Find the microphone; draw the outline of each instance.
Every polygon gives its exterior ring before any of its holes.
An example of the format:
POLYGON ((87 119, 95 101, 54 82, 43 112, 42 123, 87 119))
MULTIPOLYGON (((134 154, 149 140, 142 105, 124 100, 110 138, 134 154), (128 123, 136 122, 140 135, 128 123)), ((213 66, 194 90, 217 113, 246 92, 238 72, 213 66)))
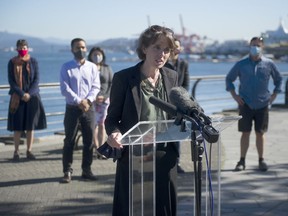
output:
POLYGON ((192 113, 193 114, 199 115, 201 110, 200 106, 195 102, 191 100, 189 94, 184 88, 180 87, 174 87, 173 89, 172 87, 169 97, 172 103, 172 104, 169 103, 158 98, 154 96, 149 97, 149 102, 155 106, 166 112, 172 116, 183 115, 181 116, 185 115, 187 117, 193 117, 192 113))
POLYGON ((217 142, 219 136, 219 132, 210 125, 204 125, 204 127, 202 122, 201 122, 199 117, 194 113, 198 113, 198 109, 194 109, 191 113, 191 109, 192 108, 188 109, 191 104, 185 102, 188 102, 188 100, 180 101, 178 102, 183 106, 181 107, 177 107, 173 105, 154 96, 149 97, 149 102, 155 106, 166 112, 172 116, 176 116, 176 118, 174 124, 176 125, 180 125, 182 121, 183 118, 185 118, 192 122, 196 123, 195 119, 197 119, 199 124, 201 125, 203 129, 203 133, 202 134, 205 140, 206 139, 209 143, 217 142), (193 116, 189 115, 186 114, 190 112, 190 114, 193 114, 193 116))
POLYGON ((180 110, 183 114, 193 118, 194 119, 198 122, 202 128, 202 134, 205 139, 209 142, 212 143, 217 142, 219 137, 219 133, 216 129, 212 127, 212 122, 210 117, 205 115, 204 111, 200 105, 196 102, 194 98, 190 97, 189 93, 187 92, 185 88, 181 87, 173 87, 170 92, 169 96, 170 100, 176 107, 176 109, 180 110))
POLYGON ((149 101, 152 104, 157 107, 166 112, 172 116, 176 116, 177 114, 177 110, 176 106, 173 105, 169 103, 154 96, 150 96, 149 101))
POLYGON ((176 117, 174 123, 176 125, 180 125, 182 122, 184 113, 181 113, 177 108, 177 107, 169 103, 154 96, 150 96, 149 101, 150 103, 164 111, 170 115, 174 117, 174 116, 176 117))
POLYGON ((173 105, 174 105, 181 111, 187 115, 195 114, 198 116, 201 112, 202 114, 203 110, 200 106, 195 100, 194 98, 190 97, 189 93, 187 92, 185 88, 181 87, 173 87, 170 92, 169 97, 170 100, 173 105))

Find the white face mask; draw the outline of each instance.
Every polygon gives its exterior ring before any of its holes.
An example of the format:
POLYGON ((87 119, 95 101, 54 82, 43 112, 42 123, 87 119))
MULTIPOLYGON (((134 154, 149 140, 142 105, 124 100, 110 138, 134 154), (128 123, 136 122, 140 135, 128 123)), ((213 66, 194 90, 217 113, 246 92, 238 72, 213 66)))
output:
POLYGON ((101 54, 99 55, 94 55, 91 57, 92 61, 96 64, 100 64, 103 60, 103 56, 101 54))
POLYGON ((250 54, 253 56, 257 56, 261 55, 262 51, 262 48, 257 46, 251 46, 250 49, 250 54))

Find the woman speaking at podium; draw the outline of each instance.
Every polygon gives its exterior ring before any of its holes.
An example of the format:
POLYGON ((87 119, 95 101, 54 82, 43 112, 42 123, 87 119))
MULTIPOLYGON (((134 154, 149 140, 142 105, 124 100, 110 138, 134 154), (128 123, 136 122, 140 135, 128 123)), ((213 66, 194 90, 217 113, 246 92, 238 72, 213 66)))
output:
MULTIPOLYGON (((140 36, 138 40, 137 52, 138 56, 141 61, 134 66, 120 71, 114 74, 110 96, 110 104, 105 124, 108 137, 107 142, 111 147, 121 150, 121 156, 117 161, 113 208, 113 216, 129 216, 129 150, 127 146, 121 145, 121 136, 140 121, 157 121, 169 119, 167 113, 149 103, 149 97, 153 96, 165 101, 169 102, 169 93, 172 88, 177 86, 178 79, 176 71, 163 67, 175 49, 174 34, 171 29, 157 25, 153 25, 146 29, 140 36)), ((156 161, 156 215, 166 216, 172 216, 176 215, 177 198, 176 193, 177 188, 176 179, 177 175, 176 168, 178 152, 174 143, 164 144, 157 145, 156 161), (159 150, 162 154, 157 154, 159 150)))

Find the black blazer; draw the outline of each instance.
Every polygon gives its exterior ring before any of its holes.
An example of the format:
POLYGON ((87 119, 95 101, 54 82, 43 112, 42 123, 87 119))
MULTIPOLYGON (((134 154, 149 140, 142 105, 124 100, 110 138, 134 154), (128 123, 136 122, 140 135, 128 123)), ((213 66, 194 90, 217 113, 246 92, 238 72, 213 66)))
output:
MULTIPOLYGON (((113 132, 119 131, 123 134, 140 121, 142 102, 140 87, 141 76, 140 67, 143 62, 141 62, 134 66, 135 67, 128 68, 114 74, 110 96, 110 105, 108 108, 108 113, 105 122, 106 133, 109 135, 113 132)), ((113 216, 129 216, 129 148, 125 145, 118 158, 116 172, 114 193, 113 210, 113 216)), ((163 187, 158 187, 156 194, 165 194, 165 197, 163 203, 159 203, 160 206, 158 210, 162 210, 166 205, 175 212, 176 206, 176 175, 172 174, 177 172, 175 168, 177 159, 179 153, 174 143, 169 143, 167 148, 165 157, 160 161, 165 161, 165 166, 163 166, 163 162, 158 164, 161 168, 157 168, 157 182, 162 182, 175 188, 168 190, 162 191, 163 187), (173 201, 171 205, 170 204, 171 199, 173 201), (175 171, 170 173, 171 170, 175 171)), ((159 69, 160 70, 169 103, 169 98, 168 96, 172 87, 176 87, 178 84, 178 79, 176 71, 166 68, 159 69)), ((114 152, 120 152, 120 149, 114 152)))
POLYGON ((176 63, 174 66, 172 62, 167 62, 165 65, 165 67, 167 67, 176 71, 177 71, 178 75, 178 85, 183 87, 184 88, 188 91, 189 91, 190 80, 190 76, 188 66, 189 68, 188 62, 182 59, 177 59, 176 63))
MULTIPOLYGON (((140 71, 140 67, 143 62, 141 62, 136 65, 132 67, 125 69, 114 74, 113 78, 111 91, 110 98, 110 105, 108 108, 108 113, 105 122, 105 126, 107 134, 109 135, 113 132, 119 131, 123 134, 139 122, 141 113, 142 101, 140 90, 140 84, 141 80, 140 77, 141 73, 140 71)), ((163 78, 164 86, 169 103, 170 101, 168 97, 172 87, 176 87, 178 84, 178 77, 177 72, 168 68, 164 67, 159 70, 163 78)))

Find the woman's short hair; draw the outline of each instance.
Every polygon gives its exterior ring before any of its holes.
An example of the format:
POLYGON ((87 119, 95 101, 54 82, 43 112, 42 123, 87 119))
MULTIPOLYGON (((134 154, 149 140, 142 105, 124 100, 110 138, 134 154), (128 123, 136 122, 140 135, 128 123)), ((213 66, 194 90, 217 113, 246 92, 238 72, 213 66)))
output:
POLYGON ((146 59, 146 55, 143 51, 143 48, 146 48, 152 44, 154 44, 159 38, 163 37, 167 38, 169 47, 171 50, 172 52, 175 48, 174 37, 174 32, 170 29, 169 28, 157 25, 152 25, 142 32, 138 40, 136 51, 139 58, 139 59, 144 60, 146 59))
POLYGON ((19 47, 27 46, 28 48, 28 42, 24 39, 19 39, 20 40, 17 40, 16 45, 17 49, 19 47))

